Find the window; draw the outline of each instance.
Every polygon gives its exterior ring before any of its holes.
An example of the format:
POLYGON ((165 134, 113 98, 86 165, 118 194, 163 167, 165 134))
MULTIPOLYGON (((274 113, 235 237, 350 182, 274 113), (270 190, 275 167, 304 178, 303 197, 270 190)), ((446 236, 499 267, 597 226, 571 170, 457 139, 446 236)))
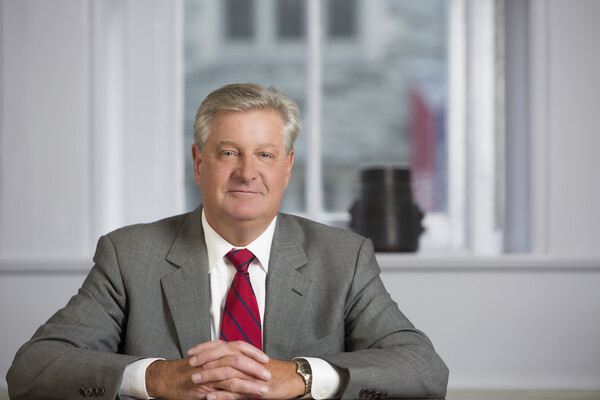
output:
POLYGON ((304 0, 280 0, 276 2, 277 14, 276 25, 277 23, 277 36, 281 39, 298 39, 303 38, 305 34, 306 16, 306 6, 304 0))
POLYGON ((225 19, 224 26, 227 39, 252 39, 254 32, 254 5, 252 0, 225 0, 224 4, 225 8, 225 19))
MULTIPOLYGON (((496 250, 498 204, 495 186, 485 187, 478 183, 483 173, 486 182, 495 182, 498 157, 490 157, 482 150, 499 144, 494 134, 495 114, 487 116, 493 127, 480 125, 476 136, 468 133, 485 120, 466 112, 483 106, 482 116, 498 96, 485 92, 492 103, 480 102, 472 90, 487 91, 486 83, 495 79, 474 72, 487 70, 482 61, 495 60, 494 35, 478 35, 479 31, 494 32, 494 1, 470 2, 458 0, 279 0, 227 1, 224 8, 218 0, 186 0, 185 5, 185 137, 187 154, 192 142, 191 129, 197 108, 206 94, 223 85, 234 82, 253 82, 263 85, 274 85, 299 103, 303 124, 302 134, 296 144, 296 158, 291 180, 282 203, 282 211, 306 216, 334 225, 347 226, 351 218, 349 211, 357 197, 361 170, 370 165, 401 166, 411 168, 413 196, 424 214, 425 233, 421 238, 421 248, 429 250, 468 249, 470 237, 482 238, 496 250), (236 18, 248 19, 244 35, 250 38, 241 45, 236 27, 218 25, 235 23, 236 18), (466 51, 467 46, 474 47, 484 45, 480 52, 466 51), (238 14, 237 2, 248 8, 238 14)), ((188 157, 186 199, 189 209, 199 204, 200 195, 192 176, 191 161, 188 157)))
POLYGON ((329 38, 350 38, 356 35, 356 0, 330 0, 326 2, 327 6, 327 32, 329 38))

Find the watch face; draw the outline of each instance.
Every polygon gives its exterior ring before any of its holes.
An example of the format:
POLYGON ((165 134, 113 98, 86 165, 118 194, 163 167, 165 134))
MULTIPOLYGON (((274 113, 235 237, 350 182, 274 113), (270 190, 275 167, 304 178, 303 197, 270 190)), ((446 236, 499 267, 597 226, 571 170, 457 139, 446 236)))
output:
POLYGON ((301 364, 300 367, 301 372, 305 374, 310 374, 311 372, 310 365, 308 364, 301 364))

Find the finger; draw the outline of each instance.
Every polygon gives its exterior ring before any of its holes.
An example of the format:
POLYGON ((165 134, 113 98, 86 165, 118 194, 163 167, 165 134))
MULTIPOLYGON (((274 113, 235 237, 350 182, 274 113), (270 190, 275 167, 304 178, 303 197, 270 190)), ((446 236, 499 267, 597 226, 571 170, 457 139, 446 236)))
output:
MULTIPOLYGON (((219 375, 208 375, 211 377, 215 376, 214 380, 222 380, 235 377, 248 376, 265 381, 271 380, 272 374, 265 364, 259 363, 252 359, 240 354, 238 355, 224 357, 218 360, 202 365, 197 373, 201 374, 205 374, 210 371, 226 368, 225 372, 230 374, 225 376, 219 375)), ((218 372, 223 373, 223 371, 218 372)))
MULTIPOLYGON (((237 376, 238 377, 242 377, 244 374, 229 367, 223 367, 221 368, 216 368, 192 374, 191 378, 193 383, 197 385, 210 385, 213 389, 216 388, 215 383, 216 382, 232 379, 237 376)), ((248 379, 252 379, 248 376, 244 376, 248 379)))
POLYGON ((255 380, 259 380, 265 382, 271 379, 272 375, 268 369, 252 362, 242 366, 238 365, 234 367, 227 365, 227 366, 205 369, 199 372, 194 373, 191 378, 195 384, 211 384, 236 378, 238 379, 255 380))
POLYGON ((249 343, 242 341, 230 342, 229 345, 237 349, 241 352, 247 356, 252 358, 259 362, 263 363, 267 363, 269 361, 269 357, 262 351, 255 347, 249 343))
POLYGON ((197 355, 205 351, 220 349, 229 349, 233 348, 260 362, 268 362, 269 357, 263 352, 252 345, 244 341, 226 342, 220 340, 216 340, 200 344, 188 350, 187 355, 192 356, 197 355))
POLYGON ((211 341, 197 346, 189 352, 195 355, 208 352, 231 351, 238 351, 233 347, 229 345, 229 343, 219 340, 215 341, 211 341))
POLYGON ((217 340, 213 341, 206 342, 199 344, 192 348, 187 351, 188 355, 191 356, 197 354, 201 352, 220 345, 224 343, 224 342, 220 340, 217 340))
POLYGON ((192 352, 192 355, 189 362, 192 367, 198 367, 203 365, 207 363, 217 361, 225 357, 230 356, 243 354, 234 347, 228 345, 224 342, 220 342, 209 346, 199 347, 197 345, 198 352, 196 353, 192 352))
POLYGON ((235 400, 248 398, 252 398, 252 396, 248 396, 248 395, 245 396, 240 394, 227 392, 225 391, 220 390, 218 391, 212 392, 206 395, 206 400, 235 400))
POLYGON ((190 359, 190 366, 194 367, 198 367, 210 362, 216 361, 228 356, 242 355, 264 364, 268 363, 269 357, 263 352, 246 342, 236 342, 228 343, 222 342, 218 344, 210 346, 203 347, 199 353, 191 353, 193 354, 190 359))
POLYGON ((219 399, 242 398, 250 398, 265 397, 269 391, 268 387, 264 382, 235 378, 230 380, 222 381, 216 386, 221 389, 210 393, 215 395, 210 397, 219 400, 219 399), (234 397, 230 397, 231 394, 234 397))

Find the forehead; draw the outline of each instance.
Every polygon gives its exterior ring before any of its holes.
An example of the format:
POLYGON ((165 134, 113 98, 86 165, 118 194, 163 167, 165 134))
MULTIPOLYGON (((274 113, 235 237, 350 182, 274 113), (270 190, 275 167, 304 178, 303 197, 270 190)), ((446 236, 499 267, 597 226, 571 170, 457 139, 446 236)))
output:
POLYGON ((225 141, 230 142, 250 142, 271 143, 275 145, 283 144, 283 132, 284 126, 283 119, 277 111, 272 109, 257 109, 259 110, 239 111, 221 111, 215 114, 211 122, 211 127, 207 142, 220 143, 225 141))

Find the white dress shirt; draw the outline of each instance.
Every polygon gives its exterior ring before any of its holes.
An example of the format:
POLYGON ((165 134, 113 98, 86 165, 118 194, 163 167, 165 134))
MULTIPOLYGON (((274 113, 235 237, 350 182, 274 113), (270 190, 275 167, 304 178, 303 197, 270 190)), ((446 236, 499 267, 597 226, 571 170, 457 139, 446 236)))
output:
MULTIPOLYGON (((212 341, 220 338, 221 320, 227 294, 236 272, 235 267, 224 257, 234 246, 229 243, 214 230, 207 221, 203 210, 202 215, 202 223, 208 255, 211 298, 210 316, 212 341)), ((245 247, 257 257, 248 268, 252 286, 257 300, 261 321, 264 321, 265 300, 266 292, 266 278, 268 271, 271 247, 275 229, 277 217, 276 216, 266 230, 255 240, 245 247)), ((303 357, 310 363, 313 376, 311 396, 316 399, 325 399, 338 397, 342 386, 341 372, 321 358, 303 357)), ((149 358, 140 360, 130 364, 126 367, 119 392, 120 395, 130 396, 141 399, 149 399, 145 385, 145 373, 147 366, 160 358, 149 358)))

